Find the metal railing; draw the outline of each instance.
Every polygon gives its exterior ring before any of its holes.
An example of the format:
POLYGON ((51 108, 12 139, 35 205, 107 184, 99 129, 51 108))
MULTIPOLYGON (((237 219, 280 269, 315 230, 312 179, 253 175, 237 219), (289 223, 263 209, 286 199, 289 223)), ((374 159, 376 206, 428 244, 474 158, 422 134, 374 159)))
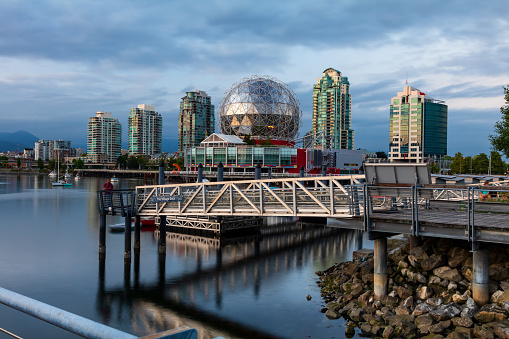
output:
POLYGON ((97 192, 98 208, 99 214, 116 214, 120 215, 124 217, 128 216, 133 216, 135 211, 135 190, 117 190, 109 191, 101 190, 97 192))

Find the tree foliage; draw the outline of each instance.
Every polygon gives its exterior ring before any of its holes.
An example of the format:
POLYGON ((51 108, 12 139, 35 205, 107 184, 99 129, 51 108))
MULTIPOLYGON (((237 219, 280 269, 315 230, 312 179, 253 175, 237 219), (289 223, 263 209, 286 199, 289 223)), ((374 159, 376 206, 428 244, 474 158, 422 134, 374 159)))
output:
POLYGON ((484 153, 481 153, 473 157, 473 165, 474 173, 479 174, 488 174, 489 160, 488 156, 484 153))
POLYGON ((43 158, 38 158, 37 165, 38 169, 43 169, 44 167, 44 163, 42 159, 43 158))
POLYGON ((377 158, 382 159, 387 159, 388 157, 386 153, 387 152, 381 151, 377 151, 376 154, 377 158))
POLYGON ((462 166, 463 164, 463 154, 459 152, 457 153, 456 153, 450 166, 450 173, 453 174, 461 174, 463 171, 464 167, 462 166))
POLYGON ((496 151, 491 151, 490 155, 491 157, 491 174, 505 174, 506 170, 506 165, 504 161, 503 161, 500 153, 496 151))
POLYGON ((430 172, 433 174, 438 174, 440 171, 440 167, 434 162, 432 163, 430 163, 430 172))
POLYGON ((507 87, 503 86, 504 92, 505 103, 500 109, 502 117, 501 120, 496 122, 494 126, 494 134, 489 136, 489 138, 494 150, 502 152, 505 156, 509 158, 509 86, 507 87))

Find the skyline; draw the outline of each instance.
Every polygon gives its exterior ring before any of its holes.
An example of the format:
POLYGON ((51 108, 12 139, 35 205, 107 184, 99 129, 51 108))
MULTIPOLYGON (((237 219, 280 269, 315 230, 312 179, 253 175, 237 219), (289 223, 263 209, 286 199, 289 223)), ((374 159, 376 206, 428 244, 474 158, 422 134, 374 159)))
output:
POLYGON ((372 151, 388 151, 390 100, 408 83, 433 98, 445 101, 449 108, 448 131, 448 154, 459 152, 469 155, 490 151, 488 135, 493 133, 493 126, 500 118, 500 108, 504 103, 502 86, 509 84, 509 61, 504 57, 509 51, 509 8, 504 1, 493 1, 481 6, 472 1, 409 3, 398 1, 368 4, 349 1, 339 3, 294 1, 245 3, 228 1, 181 3, 152 2, 148 4, 129 1, 76 1, 71 3, 60 1, 25 2, 12 0, 0 3, 0 16, 4 23, 0 40, 0 97, 6 111, 0 116, 1 132, 25 130, 42 139, 69 140, 77 147, 86 145, 87 121, 99 111, 109 112, 122 123, 122 139, 127 141, 127 121, 130 109, 141 104, 153 105, 163 118, 163 138, 177 139, 179 104, 186 91, 199 89, 207 92, 217 110, 224 93, 236 82, 255 74, 272 76, 289 85, 299 99, 303 113, 300 137, 311 129, 312 86, 328 67, 336 69, 349 79, 352 98, 352 128, 355 132, 355 148, 365 148, 372 151))

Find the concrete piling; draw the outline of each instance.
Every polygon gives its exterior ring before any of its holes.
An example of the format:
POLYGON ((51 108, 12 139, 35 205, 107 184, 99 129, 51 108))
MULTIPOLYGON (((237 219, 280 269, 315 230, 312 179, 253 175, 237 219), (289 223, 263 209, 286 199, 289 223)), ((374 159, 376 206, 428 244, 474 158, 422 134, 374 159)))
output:
POLYGON ((489 251, 481 246, 478 242, 474 242, 472 247, 473 257, 473 268, 472 291, 472 296, 477 305, 480 307, 488 303, 489 303, 489 251))
POLYGON ((99 249, 99 254, 100 258, 104 258, 106 251, 106 214, 101 212, 100 216, 100 220, 99 249))
POLYGON ((260 180, 261 178, 261 166, 262 165, 258 164, 257 165, 255 168, 255 180, 260 180))
MULTIPOLYGON (((166 251, 166 216, 160 216, 159 233, 159 243, 158 250, 159 254, 164 254, 166 251)), ((164 185, 165 183, 164 170, 164 163, 162 160, 159 167, 159 176, 158 181, 159 185, 164 185)), ((200 163, 201 168, 202 176, 203 174, 203 167, 200 163)))
POLYGON ((124 259, 129 260, 131 259, 131 228, 132 218, 130 213, 127 213, 126 217, 125 218, 125 240, 124 259))
POLYGON ((387 295, 388 287, 387 260, 387 238, 383 237, 374 240, 374 289, 375 299, 379 300, 382 297, 387 295))

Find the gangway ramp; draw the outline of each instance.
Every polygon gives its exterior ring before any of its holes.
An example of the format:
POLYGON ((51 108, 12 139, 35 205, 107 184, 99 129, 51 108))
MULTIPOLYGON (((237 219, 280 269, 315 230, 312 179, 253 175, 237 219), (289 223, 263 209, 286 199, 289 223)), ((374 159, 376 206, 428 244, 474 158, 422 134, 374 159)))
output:
POLYGON ((136 204, 137 214, 142 216, 282 216, 332 217, 336 218, 349 217, 362 213, 362 185, 358 182, 365 177, 361 175, 342 175, 336 176, 268 179, 239 181, 214 182, 141 186, 136 187, 136 204), (356 206, 352 201, 359 202, 356 206))

